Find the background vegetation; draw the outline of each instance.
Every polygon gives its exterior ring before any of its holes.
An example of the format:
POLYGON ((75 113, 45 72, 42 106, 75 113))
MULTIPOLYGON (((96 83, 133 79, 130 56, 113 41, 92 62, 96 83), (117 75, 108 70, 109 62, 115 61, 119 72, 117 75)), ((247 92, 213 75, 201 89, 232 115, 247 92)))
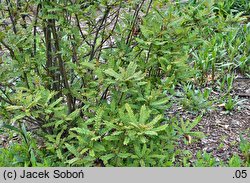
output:
POLYGON ((217 162, 210 154, 198 152, 196 162, 189 164, 185 152, 180 150, 177 145, 181 139, 190 145, 192 137, 199 140, 205 136, 202 132, 193 129, 208 110, 213 110, 213 102, 209 98, 212 89, 205 87, 205 91, 198 89, 210 83, 220 92, 227 111, 233 110, 238 101, 231 97, 232 83, 237 72, 249 78, 250 28, 249 22, 250 4, 247 0, 212 1, 208 0, 181 2, 174 2, 163 0, 135 0, 131 1, 95 0, 61 0, 17 1, 7 0, 0 3, 1 24, 0 41, 1 58, 0 63, 0 111, 1 133, 9 138, 8 144, 0 149, 0 166, 196 166, 249 166, 249 142, 243 138, 239 147, 246 158, 236 155, 226 162, 217 162), (184 109, 192 111, 197 114, 195 119, 186 121, 176 116, 169 116, 165 113, 175 102, 180 102, 184 109), (9 141, 15 137, 17 140, 9 141))

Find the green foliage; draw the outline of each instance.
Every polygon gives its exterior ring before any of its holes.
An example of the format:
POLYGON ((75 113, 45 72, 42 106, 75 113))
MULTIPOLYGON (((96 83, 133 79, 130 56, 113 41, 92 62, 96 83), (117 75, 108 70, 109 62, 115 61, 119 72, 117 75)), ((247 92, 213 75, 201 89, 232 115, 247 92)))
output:
POLYGON ((173 150, 173 142, 168 142, 167 139, 171 138, 171 133, 175 133, 170 129, 168 124, 162 124, 164 119, 162 115, 154 115, 144 104, 137 113, 130 105, 126 103, 124 106, 119 108, 117 115, 110 116, 107 109, 102 108, 102 111, 98 111, 94 117, 89 119, 80 127, 73 127, 68 138, 72 139, 76 139, 73 145, 71 139, 71 145, 65 143, 65 146, 71 153, 65 157, 67 164, 77 166, 77 165, 92 166, 96 165, 101 161, 106 166, 171 166, 172 164, 171 158, 174 155, 173 150))
POLYGON ((239 148, 240 146, 240 151, 241 151, 244 157, 244 162, 245 160, 246 166, 248 166, 249 168, 250 164, 250 142, 246 139, 243 138, 241 134, 240 137, 240 141, 241 139, 240 143, 239 148))
POLYGON ((205 136, 202 132, 194 131, 192 131, 195 126, 197 126, 197 124, 201 121, 201 117, 203 116, 198 116, 198 117, 193 120, 194 121, 187 120, 185 121, 181 118, 179 123, 174 123, 173 126, 177 131, 177 132, 180 136, 184 136, 188 138, 189 142, 190 144, 191 142, 191 138, 190 140, 191 136, 199 138, 204 138, 205 136))
POLYGON ((187 109, 190 111, 195 111, 193 112, 200 111, 206 111, 210 109, 212 109, 212 105, 213 103, 209 98, 211 91, 212 90, 207 88, 203 90, 205 91, 197 90, 193 90, 192 87, 189 86, 185 87, 184 88, 184 96, 182 100, 181 99, 181 103, 185 109, 187 109))
POLYGON ((225 103, 223 103, 224 105, 225 111, 226 109, 225 113, 228 113, 234 110, 235 110, 236 107, 241 104, 244 100, 243 98, 243 100, 239 100, 238 97, 232 98, 232 97, 231 95, 227 95, 229 96, 222 97, 222 101, 225 103))
POLYGON ((228 74, 224 76, 223 76, 221 80, 218 80, 218 85, 219 85, 218 89, 222 92, 226 92, 224 93, 229 94, 231 91, 233 87, 234 75, 232 74, 233 75, 229 74, 228 74))
POLYGON ((230 97, 229 95, 228 99, 225 104, 225 108, 228 112, 229 111, 233 110, 236 104, 235 99, 232 99, 231 95, 230 97))
POLYGON ((229 161, 228 166, 231 167, 241 167, 243 163, 241 159, 238 155, 234 155, 229 161))
POLYGON ((16 128, 12 126, 6 124, 1 127, 8 129, 13 130, 18 133, 21 137, 21 143, 15 142, 10 143, 8 149, 2 148, 0 150, 0 157, 1 161, 0 166, 6 166, 11 167, 15 166, 22 167, 27 167, 34 166, 32 167, 41 166, 52 166, 52 162, 49 162, 45 157, 45 153, 40 150, 38 150, 38 148, 37 141, 32 137, 31 133, 27 132, 27 131, 24 125, 22 125, 21 129, 16 128))
MULTIPOLYGON (((211 109, 212 103, 209 99, 211 89, 199 90, 189 86, 203 85, 216 80, 221 81, 220 88, 228 94, 231 90, 234 78, 232 73, 236 70, 247 76, 249 72, 249 26, 246 22, 249 5, 246 1, 191 1, 185 4, 162 1, 124 1, 90 0, 73 2, 68 0, 48 1, 27 1, 21 0, 17 3, 12 0, 1 3, 0 38, 0 121, 4 132, 16 131, 23 140, 19 143, 10 144, 9 149, 0 148, 1 166, 174 166, 176 154, 175 149, 178 140, 184 136, 204 137, 203 133, 192 131, 201 119, 201 115, 192 121, 176 120, 175 117, 167 119, 163 113, 172 106, 175 92, 178 87, 184 88, 184 96, 176 103, 181 103, 185 109, 200 113, 211 109), (37 138, 43 139, 44 147, 39 150, 37 138)), ((229 111, 234 105, 230 100, 227 105, 229 111)), ((208 162, 207 166, 212 166, 214 162, 208 162)), ((184 164, 188 165, 187 160, 183 160, 184 164)))
POLYGON ((217 166, 224 167, 249 167, 249 161, 247 164, 247 162, 245 163, 244 161, 239 155, 235 154, 228 160, 225 162, 224 162, 220 160, 216 160, 216 159, 212 154, 204 152, 203 154, 202 151, 198 151, 196 155, 195 160, 190 163, 191 161, 189 161, 193 158, 191 152, 189 151, 183 151, 182 154, 182 159, 181 166, 186 167, 219 167, 217 166))
POLYGON ((1 167, 6 166, 6 167, 23 166, 27 166, 31 164, 30 159, 26 158, 28 157, 28 155, 26 147, 21 144, 15 143, 17 144, 11 144, 9 148, 7 149, 2 148, 0 151, 0 165, 1 167))
POLYGON ((194 166, 197 167, 215 167, 219 165, 219 162, 216 162, 216 159, 214 157, 213 158, 211 154, 205 152, 203 155, 200 150, 198 153, 197 151, 197 161, 196 161, 194 166))

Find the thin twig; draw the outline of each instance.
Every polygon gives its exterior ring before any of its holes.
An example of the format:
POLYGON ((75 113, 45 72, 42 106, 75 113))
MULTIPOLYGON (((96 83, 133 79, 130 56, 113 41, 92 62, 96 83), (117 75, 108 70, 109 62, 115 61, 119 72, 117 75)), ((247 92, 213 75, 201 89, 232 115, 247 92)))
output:
POLYGON ((129 44, 132 37, 132 34, 135 28, 138 18, 139 12, 142 7, 143 3, 144 5, 145 0, 144 0, 139 4, 138 5, 133 17, 134 17, 131 29, 128 35, 126 40, 126 44, 129 44))
POLYGON ((95 52, 96 43, 99 35, 100 30, 101 30, 103 24, 108 16, 109 13, 111 8, 108 6, 105 11, 99 27, 98 28, 96 33, 95 36, 92 46, 92 49, 91 49, 89 61, 90 61, 94 58, 95 52))

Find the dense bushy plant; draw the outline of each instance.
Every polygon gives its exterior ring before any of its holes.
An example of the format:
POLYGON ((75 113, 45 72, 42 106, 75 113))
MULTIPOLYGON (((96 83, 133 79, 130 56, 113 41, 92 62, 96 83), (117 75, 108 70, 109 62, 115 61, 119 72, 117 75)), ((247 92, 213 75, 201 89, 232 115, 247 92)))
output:
MULTIPOLYGON (((28 128, 29 133, 42 138, 43 145, 38 152, 34 152, 38 145, 35 140, 26 147, 15 145, 9 147, 11 152, 21 148, 27 155, 20 166, 174 166, 175 156, 175 146, 178 140, 183 135, 198 135, 191 132, 194 125, 184 131, 178 122, 164 117, 164 112, 172 105, 171 100, 175 88, 188 82, 194 82, 194 77, 203 82, 211 70, 214 79, 216 71, 221 70, 228 72, 237 67, 244 73, 249 71, 249 45, 249 35, 249 26, 245 25, 241 28, 236 28, 243 19, 240 14, 220 14, 222 5, 207 1, 199 3, 192 2, 184 5, 165 1, 109 1, 105 0, 95 1, 68 0, 50 1, 17 1, 8 0, 0 5, 0 9, 2 13, 0 39, 2 56, 0 62, 0 120, 3 127, 10 129, 19 129, 18 133, 23 134, 24 127, 28 128), (48 155, 55 162, 45 162, 40 159, 48 155), (218 68, 216 64, 223 64, 218 68), (238 49, 232 46, 237 45, 238 49)), ((13 155, 1 150, 0 158, 7 157, 12 160, 16 159, 13 155)), ((208 104, 204 100, 198 107, 208 104)), ((186 104, 192 107, 196 101, 186 104)), ((32 140, 24 137, 23 141, 27 144, 27 140, 32 140)), ((203 97, 200 93, 197 100, 203 97)), ((198 119, 192 124, 198 124, 198 119)))

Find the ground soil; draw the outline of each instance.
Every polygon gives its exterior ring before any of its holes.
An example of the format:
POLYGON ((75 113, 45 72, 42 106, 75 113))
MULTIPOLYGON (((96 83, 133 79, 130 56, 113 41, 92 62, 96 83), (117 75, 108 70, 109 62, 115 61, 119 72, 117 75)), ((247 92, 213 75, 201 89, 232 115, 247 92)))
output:
MULTIPOLYGON (((192 131, 199 131, 204 133, 206 137, 202 139, 193 139, 191 144, 185 143, 184 144, 185 140, 181 140, 178 147, 179 149, 191 151, 193 155, 193 159, 189 160, 192 162, 195 161, 195 156, 198 151, 204 152, 211 153, 216 160, 219 161, 227 162, 232 155, 235 154, 239 155, 240 157, 244 159, 242 154, 239 149, 240 135, 246 140, 250 141, 250 78, 239 78, 234 80, 233 89, 231 93, 233 97, 238 97, 238 100, 241 101, 234 109, 235 110, 229 112, 220 104, 215 105, 216 109, 206 112, 201 121, 192 131)), ((176 104, 170 113, 177 113, 183 118, 192 120, 198 115, 191 112, 192 111, 183 110, 181 106, 176 106, 176 104)), ((218 93, 214 92, 212 97, 220 97, 218 93)))

